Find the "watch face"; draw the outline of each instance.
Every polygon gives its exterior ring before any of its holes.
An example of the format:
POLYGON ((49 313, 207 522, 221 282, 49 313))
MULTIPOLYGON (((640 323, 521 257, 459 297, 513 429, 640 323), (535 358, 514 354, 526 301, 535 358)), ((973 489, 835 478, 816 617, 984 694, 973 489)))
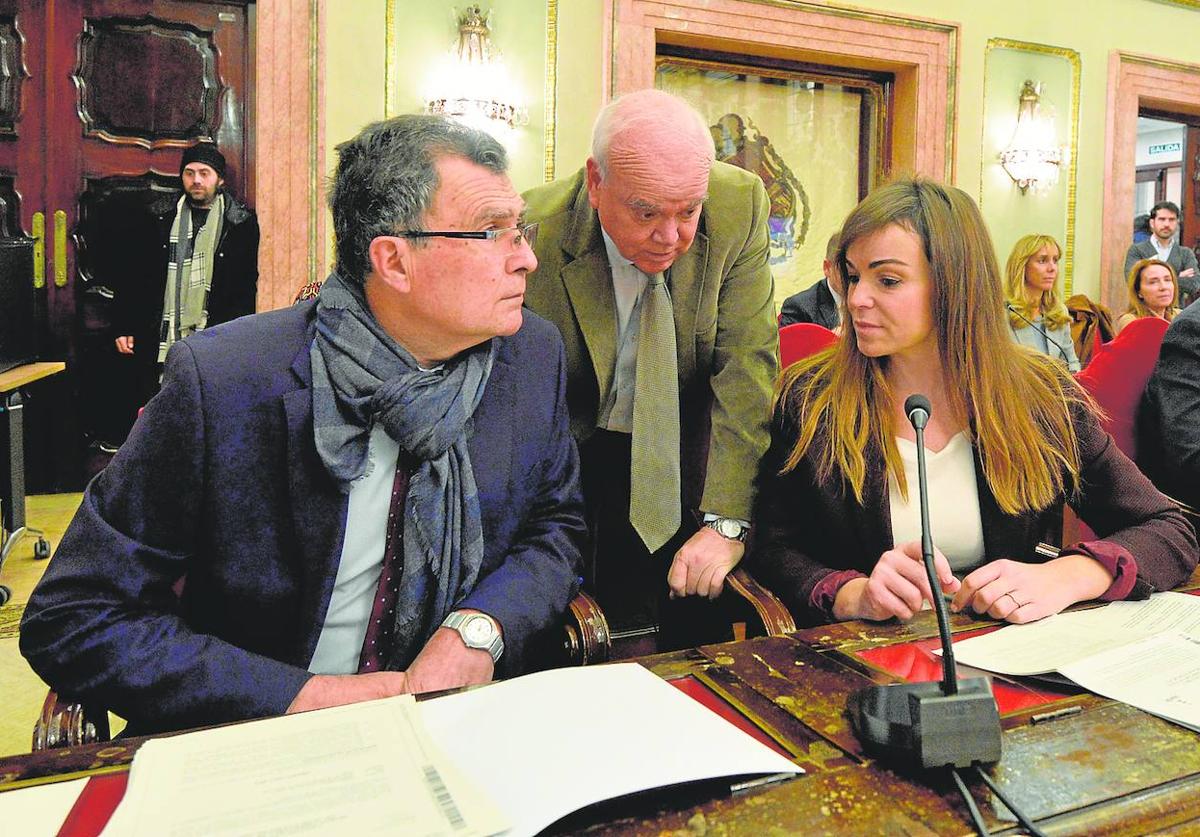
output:
POLYGON ((485 647, 491 642, 494 632, 491 620, 484 616, 477 615, 467 620, 463 626, 462 633, 468 645, 475 647, 485 647))
POLYGON ((713 522, 715 530, 721 535, 726 538, 733 539, 739 538, 742 532, 742 527, 737 521, 727 518, 719 518, 713 522))

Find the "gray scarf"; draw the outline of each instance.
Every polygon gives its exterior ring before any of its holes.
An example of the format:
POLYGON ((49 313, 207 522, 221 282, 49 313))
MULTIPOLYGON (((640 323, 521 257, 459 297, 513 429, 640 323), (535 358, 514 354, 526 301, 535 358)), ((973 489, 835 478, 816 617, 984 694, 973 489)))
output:
POLYGON ((483 541, 479 501, 467 444, 471 418, 485 390, 497 350, 496 340, 485 342, 446 362, 438 371, 422 371, 412 355, 383 330, 369 310, 362 292, 333 272, 318 292, 317 331, 311 350, 314 431, 317 453, 343 494, 368 470, 368 437, 373 422, 380 422, 388 434, 419 462, 410 478, 405 510, 402 576, 388 670, 405 670, 454 605, 473 589, 483 560, 483 541))

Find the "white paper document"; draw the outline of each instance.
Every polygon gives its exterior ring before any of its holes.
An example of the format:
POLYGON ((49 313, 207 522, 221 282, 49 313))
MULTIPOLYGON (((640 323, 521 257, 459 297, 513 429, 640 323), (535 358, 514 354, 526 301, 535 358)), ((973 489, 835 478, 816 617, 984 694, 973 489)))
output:
POLYGON ((220 835, 491 835, 507 827, 493 806, 442 759, 421 728, 412 696, 402 696, 147 741, 136 754, 126 794, 103 834, 107 837, 150 835, 166 837, 206 837, 220 835))
POLYGON ((1057 671, 1090 691, 1192 727, 1200 727, 1200 597, 1172 592, 1153 594, 1148 600, 1115 602, 1102 607, 1059 614, 1025 625, 1014 625, 983 635, 954 642, 956 661, 1000 674, 1031 675, 1057 671))
POLYGON ((503 816, 511 822, 514 837, 534 834, 566 815, 593 803, 640 791, 696 780, 747 774, 796 774, 804 771, 636 663, 546 671, 418 704, 429 733, 448 758, 500 805, 503 816))
POLYGON ((1200 638, 1200 597, 1179 593, 1165 592, 1154 594, 1147 600, 1114 602, 1097 608, 1057 614, 1029 624, 1008 626, 991 633, 954 642, 954 653, 957 661, 994 672, 1015 675, 1029 675, 1060 671, 1066 666, 1122 644, 1168 632, 1200 638))
POLYGON ((0 793, 0 833, 30 837, 55 837, 89 779, 84 778, 19 789, 0 793))
POLYGON ((1106 651, 1063 667, 1060 672, 1090 691, 1123 702, 1164 718, 1181 722, 1193 728, 1200 728, 1200 638, 1177 633, 1163 633, 1106 651))

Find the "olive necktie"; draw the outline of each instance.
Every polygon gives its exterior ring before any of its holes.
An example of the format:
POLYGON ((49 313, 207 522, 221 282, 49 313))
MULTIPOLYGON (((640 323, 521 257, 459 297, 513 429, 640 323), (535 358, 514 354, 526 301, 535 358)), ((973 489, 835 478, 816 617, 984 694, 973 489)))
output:
POLYGON ((680 525, 680 425, 675 326, 670 295, 661 272, 651 276, 643 293, 640 313, 632 428, 630 521, 650 552, 658 551, 678 530, 680 525))

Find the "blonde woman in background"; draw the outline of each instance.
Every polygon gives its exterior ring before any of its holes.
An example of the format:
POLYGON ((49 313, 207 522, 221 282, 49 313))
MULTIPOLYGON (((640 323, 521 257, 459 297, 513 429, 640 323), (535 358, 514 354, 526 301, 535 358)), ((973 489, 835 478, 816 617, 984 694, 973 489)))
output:
POLYGON ((1171 322, 1180 311, 1178 304, 1178 283, 1175 271, 1168 263, 1157 259, 1141 259, 1131 267, 1127 280, 1129 308, 1116 322, 1117 334, 1136 318, 1155 317, 1171 322))
POLYGON ((1056 240, 1050 235, 1032 234, 1023 237, 1016 242, 1007 261, 1004 286, 1010 329, 1015 340, 1065 362, 1070 372, 1078 372, 1081 368, 1071 335, 1071 318, 1058 287, 1058 264, 1062 252, 1056 240))
POLYGON ((963 191, 924 180, 903 180, 875 190, 849 215, 842 229, 837 264, 845 283, 846 334, 830 348, 791 366, 781 376, 774 410, 771 445, 760 468, 753 570, 804 623, 852 619, 909 619, 933 594, 954 594, 951 607, 1017 623, 1041 619, 1081 600, 1138 598, 1183 583, 1197 564, 1196 536, 1173 503, 1157 491, 1104 432, 1087 396, 1060 363, 1007 339, 1000 276, 991 240, 975 203, 963 191), (931 526, 937 547, 935 561, 942 590, 931 593, 921 561, 915 433, 904 412, 905 399, 919 392, 933 405, 925 431, 931 526), (1039 559, 1033 550, 1067 500, 1098 538, 1068 545, 1056 559, 1039 559))

